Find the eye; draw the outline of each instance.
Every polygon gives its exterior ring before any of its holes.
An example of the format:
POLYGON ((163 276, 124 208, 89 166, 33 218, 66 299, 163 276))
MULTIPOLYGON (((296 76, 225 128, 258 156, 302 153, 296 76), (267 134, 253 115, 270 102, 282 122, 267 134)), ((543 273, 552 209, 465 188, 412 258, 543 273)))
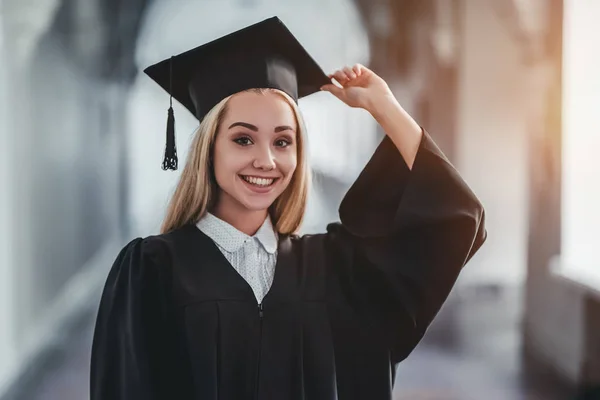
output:
POLYGON ((288 139, 284 138, 282 138, 275 141, 275 145, 278 147, 285 147, 283 148, 290 146, 292 143, 292 141, 288 139))
POLYGON ((250 138, 246 136, 242 136, 235 139, 233 141, 241 146, 247 146, 253 143, 251 139, 250 138))

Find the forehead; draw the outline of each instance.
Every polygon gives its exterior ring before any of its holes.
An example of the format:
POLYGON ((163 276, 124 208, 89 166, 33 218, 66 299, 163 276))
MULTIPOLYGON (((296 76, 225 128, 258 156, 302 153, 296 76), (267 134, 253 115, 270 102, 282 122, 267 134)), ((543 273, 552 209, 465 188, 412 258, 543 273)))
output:
POLYGON ((275 93, 269 92, 264 93, 242 92, 233 96, 228 103, 228 110, 225 116, 225 121, 238 122, 238 121, 258 124, 273 125, 295 125, 295 119, 293 111, 291 107, 283 97, 275 93))

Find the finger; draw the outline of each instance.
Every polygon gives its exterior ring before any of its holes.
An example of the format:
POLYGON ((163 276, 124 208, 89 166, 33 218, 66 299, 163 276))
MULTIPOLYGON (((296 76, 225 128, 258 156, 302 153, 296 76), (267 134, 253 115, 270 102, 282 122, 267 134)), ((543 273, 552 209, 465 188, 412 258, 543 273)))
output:
POLYGON ((330 78, 330 83, 339 88, 344 88, 344 83, 348 82, 347 81, 346 79, 338 78, 336 78, 334 74, 331 74, 327 76, 330 78), (342 81, 341 83, 339 82, 342 81))
POLYGON ((365 66, 361 64, 357 64, 360 66, 362 76, 363 75, 368 73, 369 74, 375 73, 372 70, 365 66))
POLYGON ((336 70, 332 75, 332 77, 338 81, 342 85, 349 80, 349 79, 343 71, 339 70, 336 70))
POLYGON ((351 79, 356 79, 357 76, 355 72, 349 67, 347 66, 343 68, 343 71, 348 78, 351 79))
POLYGON ((350 80, 350 77, 346 75, 346 74, 343 69, 338 69, 333 75, 333 76, 338 82, 341 81, 346 81, 350 80))
POLYGON ((352 69, 356 74, 357 76, 361 76, 363 71, 362 70, 363 66, 360 64, 355 64, 352 69))
POLYGON ((333 84, 328 84, 326 85, 325 85, 320 88, 322 91, 326 91, 331 93, 337 97, 339 98, 342 96, 344 89, 340 88, 337 86, 333 84))

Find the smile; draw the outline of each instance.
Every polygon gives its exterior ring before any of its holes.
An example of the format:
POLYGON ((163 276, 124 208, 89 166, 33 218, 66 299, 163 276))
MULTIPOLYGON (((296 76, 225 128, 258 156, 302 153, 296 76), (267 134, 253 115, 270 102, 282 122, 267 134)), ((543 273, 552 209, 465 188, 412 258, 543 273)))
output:
POLYGON ((268 187, 272 185, 277 179, 278 178, 263 178, 251 176, 248 176, 240 175, 241 178, 247 182, 255 186, 262 187, 268 187))

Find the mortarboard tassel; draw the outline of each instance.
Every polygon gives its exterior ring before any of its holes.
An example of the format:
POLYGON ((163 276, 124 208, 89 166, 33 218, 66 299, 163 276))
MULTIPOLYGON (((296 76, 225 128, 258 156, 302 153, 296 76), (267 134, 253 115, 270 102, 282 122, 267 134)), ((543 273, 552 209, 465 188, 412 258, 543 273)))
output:
POLYGON ((164 158, 162 167, 164 171, 169 169, 173 170, 177 170, 177 166, 178 162, 177 153, 175 143, 175 122, 173 110, 172 105, 168 110, 167 128, 166 135, 166 145, 164 158))
MULTIPOLYGON (((171 94, 170 101, 170 106, 168 110, 168 115, 166 133, 166 142, 165 153, 163 162, 162 167, 163 170, 177 170, 178 162, 175 140, 175 123, 174 114, 172 106, 172 94, 171 94)), ((172 93, 172 59, 171 57, 170 68, 170 79, 171 93, 172 93)))

